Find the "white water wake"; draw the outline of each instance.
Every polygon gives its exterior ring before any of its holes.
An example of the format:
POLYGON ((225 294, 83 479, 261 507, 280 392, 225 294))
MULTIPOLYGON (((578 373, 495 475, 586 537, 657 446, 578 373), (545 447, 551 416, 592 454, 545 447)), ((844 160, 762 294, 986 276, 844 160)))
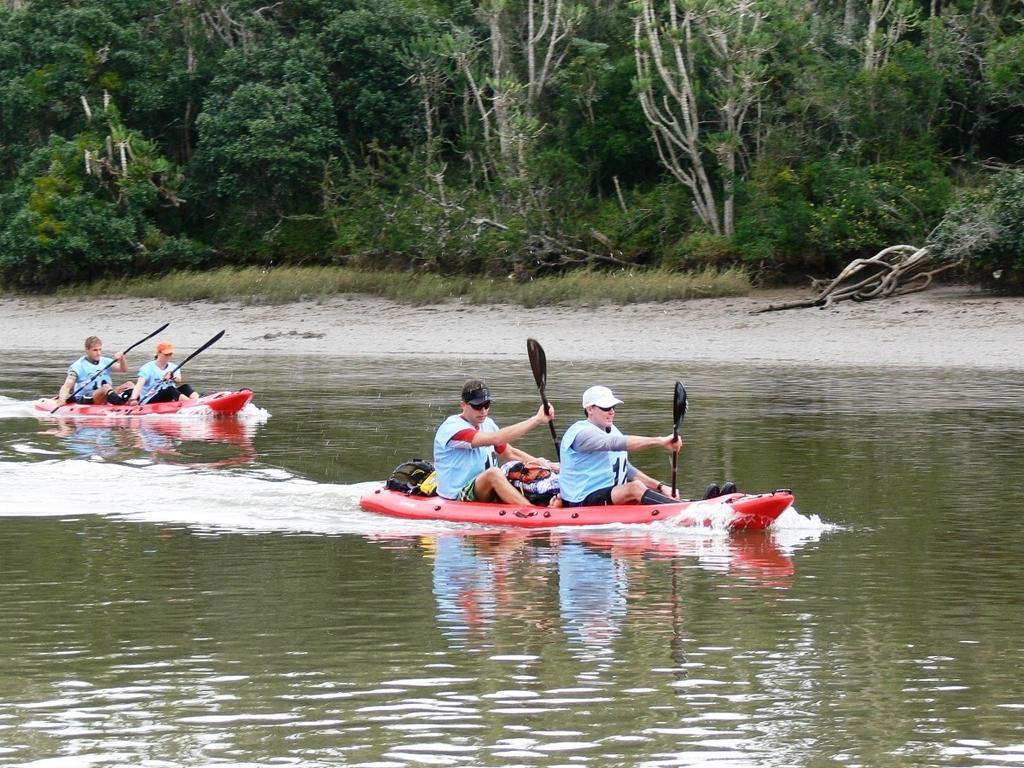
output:
POLYGON ((245 473, 200 470, 174 465, 139 462, 133 465, 84 460, 46 460, 30 462, 5 462, 0 465, 10 492, 0 501, 0 516, 78 517, 85 513, 159 525, 177 524, 196 529, 223 532, 280 532, 320 534, 396 534, 408 527, 402 521, 360 511, 357 498, 372 484, 341 485, 312 482, 275 469, 249 470, 245 473))

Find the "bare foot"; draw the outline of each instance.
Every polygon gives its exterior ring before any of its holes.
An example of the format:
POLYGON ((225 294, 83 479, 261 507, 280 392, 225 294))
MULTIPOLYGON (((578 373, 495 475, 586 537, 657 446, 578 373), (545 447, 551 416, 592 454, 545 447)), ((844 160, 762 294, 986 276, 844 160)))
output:
POLYGON ((560 495, 557 494, 549 501, 548 506, 551 507, 560 507, 564 506, 560 495))

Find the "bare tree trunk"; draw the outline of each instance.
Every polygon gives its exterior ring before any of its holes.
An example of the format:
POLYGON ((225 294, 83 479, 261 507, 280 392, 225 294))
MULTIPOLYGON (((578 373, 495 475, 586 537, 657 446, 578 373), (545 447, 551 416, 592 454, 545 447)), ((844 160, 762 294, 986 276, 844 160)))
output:
POLYGON ((844 13, 842 31, 843 38, 848 44, 852 45, 855 38, 855 32, 858 14, 857 11, 863 0, 846 0, 844 8, 844 13))
POLYGON ((494 0, 481 10, 490 32, 492 74, 491 75, 492 102, 498 140, 500 158, 511 165, 514 161, 513 150, 510 140, 512 132, 510 124, 510 84, 507 77, 507 43, 502 24, 504 4, 501 0, 494 0))
POLYGON ((463 96, 463 113, 465 125, 464 131, 468 134, 472 131, 473 116, 474 111, 482 132, 483 161, 477 167, 476 158, 471 152, 466 156, 472 170, 478 170, 486 180, 490 171, 488 166, 493 163, 494 110, 488 104, 489 98, 478 74, 478 60, 481 46, 466 33, 458 33, 449 39, 445 53, 465 79, 465 86, 462 90, 463 96))
POLYGON ((749 164, 745 149, 750 131, 748 121, 751 109, 760 110, 760 95, 765 85, 765 69, 761 61, 771 44, 763 40, 759 30, 766 16, 754 0, 728 0, 706 4, 699 10, 668 0, 668 21, 658 24, 654 0, 640 0, 641 15, 636 18, 634 32, 640 100, 663 164, 693 194, 695 210, 703 223, 715 234, 730 236, 735 232, 735 182, 749 164), (712 54, 701 63, 711 71, 705 82, 697 83, 694 65, 694 28, 702 34, 712 54), (712 134, 718 134, 712 149, 720 173, 721 203, 705 166, 705 152, 712 134), (719 113, 716 121, 701 113, 697 98, 698 89, 719 113))
MULTIPOLYGON (((550 22, 549 16, 550 4, 549 0, 540 0, 543 11, 541 20, 539 34, 537 29, 536 6, 536 0, 527 0, 527 18, 526 53, 528 84, 527 98, 528 108, 532 111, 539 90, 537 74, 537 52, 536 43, 546 32, 550 22)), ((560 11, 561 1, 557 0, 557 5, 560 11)))
POLYGON ((684 11, 681 19, 674 2, 669 3, 669 20, 665 30, 658 22, 653 0, 640 0, 639 12, 634 25, 634 41, 641 107, 650 127, 661 162, 673 177, 691 191, 695 211, 702 222, 717 235, 723 233, 716 197, 701 155, 700 116, 693 79, 692 11, 684 11), (659 97, 655 91, 655 76, 664 93, 659 97), (663 37, 669 50, 662 49, 663 37))
POLYGON ((868 12, 868 26, 864 46, 863 69, 867 71, 872 71, 877 67, 876 52, 876 37, 878 33, 878 26, 883 10, 883 4, 889 0, 870 0, 868 12))
POLYGON ((621 209, 624 214, 628 215, 628 209, 620 185, 618 175, 613 175, 613 181, 617 198, 621 209))
POLYGON ((552 75, 560 66, 569 50, 569 43, 583 16, 583 7, 565 7, 562 0, 527 0, 526 19, 526 33, 524 43, 528 82, 527 87, 527 115, 534 116, 540 97, 552 75))
POLYGON ((437 144, 435 128, 439 121, 437 105, 441 98, 441 93, 448 81, 448 77, 440 63, 440 54, 434 49, 414 43, 411 47, 408 62, 415 72, 408 80, 419 89, 424 129, 426 160, 428 171, 436 160, 437 144))
POLYGON ((430 95, 425 86, 421 91, 421 104, 423 112, 426 152, 426 161, 428 165, 432 164, 434 157, 435 147, 433 127, 434 123, 434 110, 431 104, 430 95))
POLYGON ((455 60, 457 65, 467 80, 468 88, 467 98, 475 107, 480 119, 481 127, 485 144, 489 145, 491 141, 491 112, 486 106, 482 88, 477 82, 474 74, 470 57, 465 52, 461 52, 456 55, 455 60))
MULTIPOLYGON (((231 11, 225 2, 216 7, 212 7, 199 15, 207 35, 220 40, 226 47, 247 46, 253 43, 255 39, 255 33, 242 22, 238 21, 230 16, 231 11)), ((275 7, 280 3, 257 9, 252 14, 262 18, 262 13, 275 7)))
POLYGON ((863 70, 868 71, 875 71, 886 62, 890 51, 912 26, 918 10, 903 0, 871 0, 868 11, 868 25, 864 45, 863 70))
POLYGON ((568 5, 573 0, 521 0, 522 4, 508 0, 480 0, 476 16, 489 32, 490 59, 487 76, 476 65, 475 46, 469 33, 456 34, 448 52, 468 84, 467 100, 471 100, 480 118, 484 141, 492 160, 504 165, 500 173, 522 178, 526 171, 531 147, 541 128, 534 117, 540 100, 553 75, 567 56, 573 34, 584 14, 583 7, 568 5), (512 54, 522 55, 521 70, 526 72, 526 82, 522 82, 512 64, 512 54))
POLYGON ((711 48, 716 55, 716 62, 712 69, 719 86, 719 110, 724 137, 716 151, 724 171, 723 186, 724 193, 722 223, 723 234, 730 236, 735 232, 735 181, 739 174, 738 159, 743 146, 750 106, 760 106, 759 94, 765 83, 761 78, 763 70, 758 63, 768 49, 767 45, 759 41, 758 34, 765 15, 755 9, 755 0, 733 0, 728 7, 721 8, 717 14, 709 10, 700 19, 701 27, 711 48))

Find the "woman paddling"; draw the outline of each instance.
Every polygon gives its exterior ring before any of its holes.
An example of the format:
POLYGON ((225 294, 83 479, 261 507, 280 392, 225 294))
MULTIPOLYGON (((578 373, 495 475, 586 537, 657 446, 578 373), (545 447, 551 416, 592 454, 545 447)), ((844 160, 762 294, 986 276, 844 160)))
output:
POLYGON ((182 383, 182 375, 178 367, 170 363, 175 351, 173 344, 169 341, 161 341, 157 345, 155 358, 142 366, 129 401, 129 404, 170 402, 179 400, 182 396, 194 400, 200 396, 190 385, 182 383))

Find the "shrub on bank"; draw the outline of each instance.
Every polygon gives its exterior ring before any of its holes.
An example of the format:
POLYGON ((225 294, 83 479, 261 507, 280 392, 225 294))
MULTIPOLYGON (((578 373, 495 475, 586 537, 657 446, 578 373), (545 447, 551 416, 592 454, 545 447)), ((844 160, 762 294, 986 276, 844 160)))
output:
POLYGON ((929 244, 935 256, 947 260, 960 260, 965 264, 969 277, 985 285, 1016 291, 1024 290, 1024 172, 1005 172, 993 178, 991 182, 964 195, 947 213, 930 238, 929 244))

